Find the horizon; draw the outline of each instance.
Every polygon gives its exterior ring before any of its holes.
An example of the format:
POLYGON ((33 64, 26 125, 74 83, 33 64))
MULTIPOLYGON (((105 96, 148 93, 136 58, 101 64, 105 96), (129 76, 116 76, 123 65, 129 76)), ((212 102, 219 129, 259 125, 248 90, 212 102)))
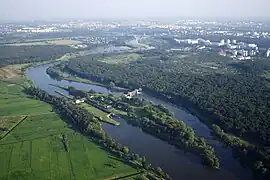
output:
POLYGON ((191 0, 187 1, 179 0, 135 0, 137 1, 132 0, 128 1, 124 0, 116 0, 112 1, 108 0, 101 0, 97 2, 93 0, 60 0, 56 1, 52 0, 43 1, 37 0, 26 0, 22 1, 12 0, 2 0, 0 11, 0 21, 24 21, 43 20, 92 19, 119 19, 123 20, 136 19, 201 19, 205 20, 212 19, 219 20, 217 19, 226 20, 250 20, 257 19, 270 20, 270 15, 268 8, 270 5, 270 1, 266 0, 259 0, 255 1, 251 0, 237 0, 239 1, 230 0, 218 2, 215 0, 191 0))

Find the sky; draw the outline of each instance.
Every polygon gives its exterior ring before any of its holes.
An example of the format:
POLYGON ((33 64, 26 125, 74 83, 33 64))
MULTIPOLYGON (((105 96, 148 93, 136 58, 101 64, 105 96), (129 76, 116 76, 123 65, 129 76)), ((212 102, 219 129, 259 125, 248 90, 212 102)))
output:
POLYGON ((136 18, 140 19, 149 18, 187 18, 191 17, 198 18, 216 18, 220 17, 229 19, 236 18, 256 18, 261 17, 270 19, 270 0, 0 0, 0 20, 39 20, 62 19, 97 19, 116 18, 125 19, 136 18))

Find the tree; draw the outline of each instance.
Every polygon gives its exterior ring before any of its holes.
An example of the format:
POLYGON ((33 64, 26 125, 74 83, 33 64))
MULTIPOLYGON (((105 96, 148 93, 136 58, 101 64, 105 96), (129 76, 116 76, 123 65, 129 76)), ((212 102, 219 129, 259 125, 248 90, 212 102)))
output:
POLYGON ((122 150, 123 153, 128 154, 129 150, 128 147, 124 146, 122 150))
POLYGON ((262 161, 256 161, 253 166, 255 170, 259 170, 263 168, 264 166, 262 161))

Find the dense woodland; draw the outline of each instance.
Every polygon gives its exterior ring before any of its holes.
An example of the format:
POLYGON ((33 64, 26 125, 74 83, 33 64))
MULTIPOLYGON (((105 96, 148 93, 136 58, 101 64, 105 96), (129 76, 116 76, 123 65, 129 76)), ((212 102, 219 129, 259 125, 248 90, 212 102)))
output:
POLYGON ((224 132, 219 126, 215 125, 213 125, 213 130, 218 137, 222 140, 229 146, 233 148, 233 152, 235 156, 237 156, 243 164, 245 164, 253 170, 256 179, 266 180, 270 179, 270 171, 269 173, 270 167, 270 155, 263 149, 258 148, 255 146, 245 141, 240 138, 224 132))
MULTIPOLYGON (((142 61, 138 61, 127 64, 110 64, 100 61, 94 57, 82 57, 70 61, 67 67, 71 73, 107 84, 112 82, 117 85, 129 88, 135 88, 142 87, 144 91, 168 100, 174 103, 183 105, 192 112, 204 117, 202 120, 206 120, 206 123, 216 124, 223 128, 225 133, 231 133, 257 145, 256 148, 245 148, 239 144, 235 145, 235 139, 233 139, 236 156, 255 171, 258 177, 265 177, 265 172, 270 167, 269 162, 269 158, 270 134, 270 87, 268 73, 270 70, 270 60, 258 59, 256 61, 232 62, 216 58, 207 60, 207 55, 202 61, 212 62, 219 65, 219 68, 228 69, 227 71, 220 72, 218 68, 216 71, 206 71, 197 64, 202 63, 197 59, 193 61, 197 71, 192 71, 188 72, 182 69, 190 68, 191 63, 186 67, 174 60, 172 61, 170 56, 163 55, 158 58, 147 58, 142 61), (248 155, 242 156, 244 152, 248 152, 248 155)), ((220 135, 219 131, 213 131, 230 146, 233 142, 227 143, 230 139, 229 136, 220 135)), ((192 57, 188 59, 192 62, 192 57)))
POLYGON ((44 61, 56 59, 62 56, 67 53, 76 51, 72 48, 67 46, 45 45, 38 45, 36 46, 0 46, 0 67, 2 67, 11 64, 16 64, 27 63, 44 61))
MULTIPOLYGON (((128 147, 123 146, 110 137, 106 132, 102 129, 101 124, 98 119, 95 118, 94 115, 87 110, 76 105, 71 102, 64 99, 65 98, 60 98, 50 95, 44 91, 34 87, 25 88, 24 92, 30 95, 35 98, 45 102, 53 105, 55 111, 82 133, 90 136, 94 138, 92 139, 102 146, 107 149, 112 153, 116 155, 123 160, 136 168, 142 169, 142 171, 151 172, 146 174, 149 179, 161 179, 156 177, 162 177, 165 179, 171 179, 168 174, 162 171, 161 167, 154 168, 146 161, 145 157, 141 157, 137 154, 129 152, 128 147)), ((68 142, 64 140, 67 138, 63 136, 62 138, 65 145, 66 150, 69 151, 68 142)))
POLYGON ((208 114, 208 118, 211 118, 215 123, 220 125, 224 130, 232 132, 238 135, 250 138, 257 142, 270 145, 270 114, 269 107, 270 103, 269 80, 259 75, 265 71, 267 66, 258 64, 270 63, 265 61, 253 62, 248 62, 244 64, 229 64, 230 68, 235 67, 238 73, 206 73, 202 74, 196 73, 182 73, 180 63, 174 63, 158 59, 151 59, 143 61, 138 61, 127 64, 109 64, 95 60, 93 57, 81 57, 70 61, 68 65, 70 71, 83 77, 87 77, 100 82, 107 83, 113 82, 118 85, 130 88, 136 88, 141 87, 145 90, 160 96, 166 97, 175 103, 195 107, 203 112, 204 115, 208 114), (249 70, 256 66, 256 70, 249 70))

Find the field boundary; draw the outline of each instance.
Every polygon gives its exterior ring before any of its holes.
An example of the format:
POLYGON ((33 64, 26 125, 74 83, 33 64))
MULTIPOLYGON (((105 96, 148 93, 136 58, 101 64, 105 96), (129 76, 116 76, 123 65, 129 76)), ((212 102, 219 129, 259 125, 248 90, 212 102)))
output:
POLYGON ((105 178, 105 180, 118 180, 131 177, 136 176, 143 173, 144 172, 138 172, 134 173, 123 173, 113 176, 105 178))
POLYGON ((57 133, 53 134, 40 137, 38 137, 30 139, 22 140, 14 142, 2 143, 0 143, 0 147, 1 146, 7 145, 21 143, 19 142, 31 141, 39 139, 43 139, 49 137, 58 135, 61 133, 57 133))
MULTIPOLYGON (((24 116, 18 121, 20 122, 18 122, 9 129, 6 133, 1 136, 0 140, 4 139, 8 134, 12 131, 21 123, 29 116, 25 116, 21 115, 24 116)), ((18 117, 16 116, 2 116, 5 117, 18 117)))
POLYGON ((31 170, 32 172, 32 140, 30 140, 29 143, 29 167, 31 170))
POLYGON ((10 172, 9 174, 10 170, 12 158, 12 155, 14 147, 13 145, 12 148, 10 154, 8 165, 7 172, 7 179, 9 179, 9 176, 10 172))

